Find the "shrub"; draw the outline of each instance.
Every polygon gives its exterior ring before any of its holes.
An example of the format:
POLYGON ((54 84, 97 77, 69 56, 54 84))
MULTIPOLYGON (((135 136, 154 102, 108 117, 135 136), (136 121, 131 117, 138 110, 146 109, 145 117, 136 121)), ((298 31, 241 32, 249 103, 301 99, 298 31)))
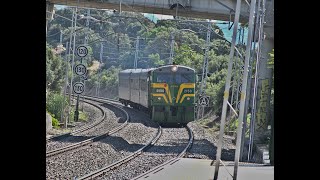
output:
MULTIPOLYGON (((51 93, 49 94, 48 95, 47 101, 46 103, 46 107, 47 111, 51 112, 54 116, 55 118, 59 119, 61 117, 61 113, 63 100, 63 95, 55 93, 51 93)), ((67 98, 65 100, 65 108, 68 105, 67 98)))
POLYGON ((60 123, 59 122, 56 118, 52 117, 52 126, 55 128, 59 128, 60 123))
POLYGON ((60 123, 59 122, 55 117, 56 116, 48 111, 46 112, 51 116, 52 120, 52 126, 55 128, 59 128, 60 123))

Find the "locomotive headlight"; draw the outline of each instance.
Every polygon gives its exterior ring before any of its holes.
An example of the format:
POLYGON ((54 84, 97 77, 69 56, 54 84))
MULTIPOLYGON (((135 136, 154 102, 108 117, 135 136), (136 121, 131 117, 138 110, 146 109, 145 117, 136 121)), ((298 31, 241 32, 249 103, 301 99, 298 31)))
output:
POLYGON ((189 96, 188 98, 187 96, 187 100, 190 100, 189 96))
POLYGON ((158 100, 161 100, 161 97, 158 97, 158 100))
POLYGON ((178 68, 175 64, 171 69, 173 71, 171 72, 176 72, 178 68))

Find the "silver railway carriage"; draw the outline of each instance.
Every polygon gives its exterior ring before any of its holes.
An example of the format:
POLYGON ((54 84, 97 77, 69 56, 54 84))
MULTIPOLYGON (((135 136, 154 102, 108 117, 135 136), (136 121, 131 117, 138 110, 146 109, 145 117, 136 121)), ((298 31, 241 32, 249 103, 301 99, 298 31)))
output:
POLYGON ((167 65, 156 68, 148 69, 128 69, 119 72, 119 101, 125 105, 130 105, 131 107, 146 111, 150 114, 152 120, 164 124, 185 124, 194 120, 195 112, 194 113, 195 105, 195 70, 189 67, 178 65, 167 65))

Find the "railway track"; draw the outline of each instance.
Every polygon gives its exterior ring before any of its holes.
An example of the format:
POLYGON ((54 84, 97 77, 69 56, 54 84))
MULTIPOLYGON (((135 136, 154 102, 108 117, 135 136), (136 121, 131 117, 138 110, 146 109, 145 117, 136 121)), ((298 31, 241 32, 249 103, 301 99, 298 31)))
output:
POLYGON ((133 159, 142 153, 148 148, 155 144, 158 139, 160 138, 162 131, 161 125, 160 127, 159 125, 157 135, 150 140, 146 145, 134 152, 130 155, 123 158, 109 165, 99 169, 86 175, 77 179, 81 180, 90 179, 91 179, 101 175, 107 172, 133 159))
POLYGON ((130 180, 136 180, 142 177, 146 176, 150 173, 156 172, 163 168, 163 166, 167 165, 168 164, 172 163, 178 160, 178 158, 181 158, 185 156, 189 148, 190 149, 192 146, 194 137, 191 129, 187 126, 184 127, 188 130, 189 138, 189 140, 187 145, 181 153, 176 157, 169 160, 164 163, 157 166, 153 168, 149 171, 144 173, 137 176, 130 180))
MULTIPOLYGON (((88 174, 84 173, 85 175, 82 174, 82 176, 78 178, 74 177, 74 179, 92 179, 98 177, 102 177, 107 173, 112 172, 115 172, 111 170, 121 169, 123 166, 120 165, 122 165, 126 166, 131 163, 136 163, 134 159, 138 159, 140 158, 145 159, 144 156, 138 156, 144 154, 144 152, 148 152, 147 149, 148 149, 154 145, 160 137, 162 132, 162 127, 158 125, 158 130, 157 134, 142 147, 129 155, 115 162, 111 162, 111 164, 105 166, 99 169, 90 171, 89 172, 88 174), (116 168, 120 166, 121 166, 121 168, 116 168)), ((47 157, 67 151, 76 148, 87 145, 91 143, 107 137, 109 135, 113 132, 109 132, 105 134, 97 137, 91 138, 81 142, 71 145, 73 146, 68 146, 62 149, 55 152, 50 153, 52 154, 47 154, 47 157)), ((182 145, 179 149, 184 148, 179 154, 176 158, 171 159, 171 160, 165 163, 169 163, 179 157, 183 157, 186 153, 188 149, 192 146, 193 140, 193 134, 190 128, 186 126, 185 128, 187 129, 189 136, 189 140, 188 143, 185 148, 182 145)), ((84 98, 88 100, 93 100, 97 102, 106 103, 111 103, 113 107, 114 106, 121 109, 120 105, 123 106, 122 104, 115 100, 113 100, 105 98, 101 98, 85 96, 84 98)), ((118 129, 116 128, 113 133, 121 129, 121 128, 118 129)), ((138 112, 137 110, 133 109, 132 108, 133 111, 138 112)), ((163 160, 162 162, 164 162, 168 157, 163 160)), ((185 137, 187 137, 187 134, 185 134, 185 137)), ((128 118, 128 114, 126 113, 126 114, 128 118)), ((188 138, 185 138, 186 141, 188 138)), ((171 147, 174 149, 174 146, 171 147)), ((156 148, 158 147, 154 147, 152 148, 156 148)), ((131 176, 134 177, 136 176, 131 176)))
POLYGON ((88 101, 82 101, 93 106, 97 108, 102 112, 103 116, 95 123, 89 125, 85 125, 82 127, 71 132, 62 134, 60 135, 52 136, 46 139, 47 143, 49 141, 55 140, 57 140, 70 136, 75 135, 82 132, 86 131, 98 125, 102 122, 103 122, 104 118, 105 118, 106 114, 103 109, 99 106, 95 104, 88 101))
MULTIPOLYGON (((118 131, 127 125, 130 118, 127 112, 119 106, 115 105, 109 103, 108 105, 115 107, 122 111, 126 116, 125 122, 113 129, 104 134, 87 139, 64 147, 49 151, 46 153, 46 157, 54 156, 55 155, 83 146, 87 145, 93 142, 98 141, 118 131)), ((86 130, 80 129, 83 131, 79 131, 78 129, 77 133, 85 131, 86 130)), ((62 138, 63 136, 68 136, 66 135, 62 135, 62 137, 61 136, 58 138, 62 138)), ((105 117, 105 111, 103 117, 102 121, 105 117)), ((88 130, 88 126, 84 129, 88 130)), ((96 126, 97 124, 93 125, 96 126)))
MULTIPOLYGON (((76 179, 80 180, 93 179, 97 177, 102 176, 109 171, 110 171, 124 164, 125 164, 136 157, 140 155, 144 152, 149 148, 154 145, 161 135, 161 126, 159 126, 158 132, 157 136, 153 139, 146 145, 132 154, 114 163, 97 170, 79 178, 76 179)), ((185 128, 187 129, 189 136, 189 140, 187 145, 183 150, 183 151, 179 153, 179 155, 175 158, 165 163, 169 163, 176 159, 176 158, 183 157, 186 153, 189 148, 191 148, 193 141, 193 134, 190 128, 186 126, 185 128)))

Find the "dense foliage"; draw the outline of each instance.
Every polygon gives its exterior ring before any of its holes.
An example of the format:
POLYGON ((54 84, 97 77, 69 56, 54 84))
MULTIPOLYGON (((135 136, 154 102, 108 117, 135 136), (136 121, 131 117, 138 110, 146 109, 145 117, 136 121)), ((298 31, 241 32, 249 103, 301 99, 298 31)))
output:
POLYGON ((46 51, 46 89, 50 89, 48 90, 53 91, 59 92, 61 90, 63 82, 63 74, 64 74, 63 70, 65 66, 65 64, 60 57, 55 54, 56 51, 47 44, 46 51))

